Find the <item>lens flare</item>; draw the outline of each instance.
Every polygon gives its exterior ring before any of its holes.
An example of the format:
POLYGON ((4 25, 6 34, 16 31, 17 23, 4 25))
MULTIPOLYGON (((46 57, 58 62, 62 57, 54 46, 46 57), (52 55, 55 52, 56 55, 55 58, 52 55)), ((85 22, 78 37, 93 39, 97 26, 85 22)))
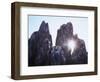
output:
POLYGON ((69 50, 71 50, 71 55, 76 47, 76 41, 72 39, 70 41, 69 39, 67 45, 69 50))

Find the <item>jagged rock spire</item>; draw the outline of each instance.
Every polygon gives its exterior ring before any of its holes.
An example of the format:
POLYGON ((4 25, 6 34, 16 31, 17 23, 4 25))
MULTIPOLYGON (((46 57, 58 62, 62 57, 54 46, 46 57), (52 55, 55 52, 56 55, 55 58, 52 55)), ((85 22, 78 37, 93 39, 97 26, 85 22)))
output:
POLYGON ((71 22, 69 22, 66 24, 61 25, 60 30, 59 28, 57 32, 56 45, 61 46, 62 46, 65 41, 67 41, 67 39, 73 36, 73 26, 71 22))
POLYGON ((49 28, 48 23, 45 23, 45 21, 42 21, 41 26, 40 24, 39 32, 43 32, 46 33, 44 32, 49 33, 49 28))
POLYGON ((38 65, 36 66, 48 65, 49 63, 48 58, 49 52, 52 47, 52 38, 50 34, 49 33, 49 28, 48 23, 44 23, 46 22, 44 21, 43 20, 38 31, 33 33, 30 39, 29 40, 29 46, 28 44, 29 48, 29 64, 27 65, 32 66, 38 65))
POLYGON ((60 65, 77 64, 87 64, 88 62, 88 53, 85 46, 85 41, 79 38, 77 34, 75 36, 73 33, 73 24, 70 22, 69 22, 66 24, 62 24, 60 28, 60 29, 57 30, 56 46, 52 46, 52 37, 50 33, 49 32, 49 27, 48 23, 47 23, 44 21, 43 20, 40 26, 38 31, 32 33, 32 34, 29 40, 28 41, 28 65, 31 66, 36 66, 53 65, 60 65), (68 50, 68 46, 67 46, 63 44, 67 44, 67 42, 70 38, 74 38, 72 39, 76 41, 77 48, 73 51, 72 55, 70 50, 68 50))

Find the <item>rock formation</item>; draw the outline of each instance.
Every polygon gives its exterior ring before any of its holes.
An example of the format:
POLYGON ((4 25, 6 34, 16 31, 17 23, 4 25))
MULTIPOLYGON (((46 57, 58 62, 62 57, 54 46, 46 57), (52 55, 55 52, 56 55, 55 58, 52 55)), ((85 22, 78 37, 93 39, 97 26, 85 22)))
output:
POLYGON ((77 44, 77 47, 74 51, 72 55, 72 58, 73 64, 87 64, 88 62, 88 51, 87 53, 86 48, 84 40, 81 39, 80 40, 76 34, 75 36, 72 37, 76 40, 77 44))
POLYGON ((65 43, 67 39, 72 37, 73 35, 73 26, 71 22, 66 23, 68 24, 63 24, 57 32, 56 45, 58 46, 62 46, 64 43, 64 41, 65 43))
POLYGON ((49 59, 50 57, 50 65, 62 65, 66 64, 66 57, 64 56, 66 56, 64 51, 62 47, 60 46, 55 46, 51 49, 49 59))
POLYGON ((49 28, 48 23, 46 23, 43 21, 40 26, 40 27, 39 31, 33 33, 30 38, 29 41, 29 65, 28 63, 29 66, 38 65, 48 65, 49 61, 48 63, 48 58, 49 52, 52 47, 52 38, 49 32, 49 28))
POLYGON ((88 53, 86 49, 84 40, 83 40, 79 38, 78 37, 78 36, 73 34, 73 26, 71 22, 69 22, 66 24, 61 25, 60 30, 59 28, 57 32, 56 45, 54 46, 52 46, 52 36, 50 35, 48 23, 44 23, 46 22, 44 21, 43 20, 38 31, 34 32, 31 36, 28 41, 28 66, 36 66, 53 65, 60 65, 77 64, 87 64, 88 62, 88 53), (69 51, 67 44, 68 42, 69 39, 72 39, 76 41, 76 43, 77 47, 74 50, 72 54, 70 49, 69 51))
POLYGON ((79 39, 77 35, 73 35, 73 26, 71 22, 66 23, 68 24, 63 24, 57 32, 57 34, 56 45, 59 46, 63 47, 64 51, 66 55, 66 64, 86 64, 88 59, 87 58, 87 54, 89 53, 87 53, 84 40, 80 39, 79 39), (71 53, 68 49, 68 46, 66 45, 69 39, 72 39, 76 41, 77 42, 76 46, 77 44, 77 47, 71 55, 71 53))

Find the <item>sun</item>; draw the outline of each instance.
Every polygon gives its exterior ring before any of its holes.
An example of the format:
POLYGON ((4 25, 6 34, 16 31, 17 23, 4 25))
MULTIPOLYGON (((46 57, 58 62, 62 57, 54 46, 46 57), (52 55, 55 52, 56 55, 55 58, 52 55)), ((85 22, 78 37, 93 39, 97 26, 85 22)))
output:
POLYGON ((71 55, 76 47, 76 41, 72 39, 71 39, 69 40, 68 41, 67 45, 69 50, 71 50, 71 55))

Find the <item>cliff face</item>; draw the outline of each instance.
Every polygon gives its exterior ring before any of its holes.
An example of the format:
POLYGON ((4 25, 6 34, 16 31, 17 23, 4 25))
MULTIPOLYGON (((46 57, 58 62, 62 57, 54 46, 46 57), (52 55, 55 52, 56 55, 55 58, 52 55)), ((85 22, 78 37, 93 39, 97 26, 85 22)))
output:
POLYGON ((65 42, 69 39, 67 38, 71 38, 73 35, 73 26, 71 22, 66 23, 68 24, 63 24, 57 32, 56 45, 58 46, 62 46, 64 43, 65 42))
POLYGON ((74 51, 72 55, 72 58, 73 64, 87 64, 88 62, 88 52, 87 52, 84 40, 80 39, 74 35, 73 37, 76 41, 77 43, 77 47, 74 51))
POLYGON ((49 32, 49 30, 48 23, 46 23, 43 21, 40 26, 40 27, 39 31, 33 33, 30 38, 29 41, 29 66, 38 65, 47 65, 48 64, 47 60, 48 62, 48 58, 49 52, 52 46, 52 38, 49 32))
POLYGON ((87 53, 84 40, 80 39, 77 35, 73 35, 73 26, 71 22, 69 22, 66 24, 61 25, 60 30, 59 28, 57 32, 56 45, 54 46, 52 46, 52 37, 49 31, 49 27, 48 23, 44 23, 46 22, 44 21, 43 20, 38 31, 34 32, 31 36, 28 42, 28 65, 31 66, 36 66, 53 65, 60 65, 77 64, 87 64, 88 58, 88 53, 87 53), (67 48, 69 47, 65 45, 66 42, 67 44, 69 39, 72 39, 76 41, 76 44, 78 46, 74 49, 73 53, 70 52, 72 51, 67 48))
POLYGON ((89 53, 87 53, 84 40, 80 39, 79 39, 77 35, 73 35, 73 26, 71 22, 66 23, 68 24, 63 24, 57 32, 56 44, 57 46, 61 46, 63 48, 66 55, 66 64, 86 64, 88 59, 87 58, 87 54, 89 53), (65 45, 65 43, 68 44, 68 40, 70 39, 72 39, 76 42, 76 46, 77 46, 73 52, 71 55, 71 53, 68 49, 68 46, 65 45))

